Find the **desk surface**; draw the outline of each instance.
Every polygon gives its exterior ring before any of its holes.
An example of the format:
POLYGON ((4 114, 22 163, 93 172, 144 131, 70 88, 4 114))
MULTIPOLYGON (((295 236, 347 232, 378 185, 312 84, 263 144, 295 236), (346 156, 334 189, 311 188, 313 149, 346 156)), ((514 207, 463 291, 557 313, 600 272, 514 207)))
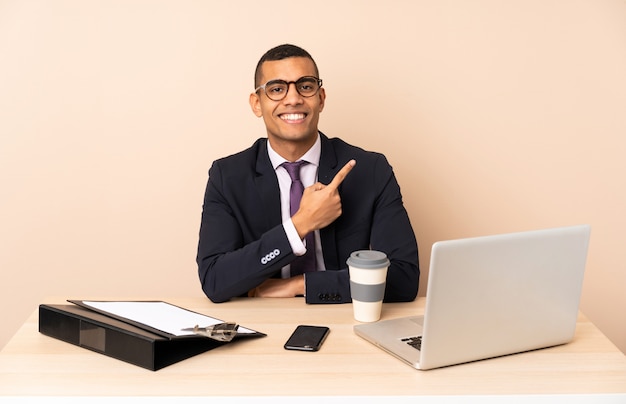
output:
MULTIPOLYGON (((201 298, 164 300, 195 311, 226 320, 236 321, 245 326, 267 333, 267 337, 238 341, 153 372, 38 333, 37 309, 0 353, 0 396, 112 396, 204 396, 208 395, 267 396, 453 395, 567 394, 626 393, 626 358, 596 327, 581 314, 578 321, 575 339, 569 344, 530 352, 428 371, 415 370, 355 335, 353 329, 352 305, 306 305, 302 299, 240 299, 220 305, 201 298), (283 350, 283 345, 297 324, 328 325, 332 331, 321 350, 313 353, 283 350)), ((420 298, 413 303, 384 304, 383 319, 423 313, 425 298, 420 298)), ((57 298, 44 303, 65 303, 57 298)))

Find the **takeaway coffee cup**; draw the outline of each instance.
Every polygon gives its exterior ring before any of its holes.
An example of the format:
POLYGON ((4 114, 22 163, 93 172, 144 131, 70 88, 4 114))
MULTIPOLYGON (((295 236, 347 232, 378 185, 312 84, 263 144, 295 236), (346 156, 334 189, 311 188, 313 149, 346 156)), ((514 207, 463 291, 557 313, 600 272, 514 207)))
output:
POLYGON ((347 261, 349 270, 351 294, 354 314, 354 318, 358 321, 363 322, 374 322, 380 319, 385 288, 386 278, 388 267, 390 263, 385 253, 373 250, 360 250, 352 253, 347 261))

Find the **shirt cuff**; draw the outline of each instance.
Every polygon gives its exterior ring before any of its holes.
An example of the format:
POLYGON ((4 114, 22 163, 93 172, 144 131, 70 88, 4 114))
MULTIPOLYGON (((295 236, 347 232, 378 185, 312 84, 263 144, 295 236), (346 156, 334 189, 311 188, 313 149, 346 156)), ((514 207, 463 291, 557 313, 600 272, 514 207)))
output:
POLYGON ((292 249, 295 255, 298 256, 304 255, 306 252, 306 247, 303 241, 299 236, 297 231, 291 219, 286 220, 288 221, 283 222, 283 226, 289 242, 292 249))

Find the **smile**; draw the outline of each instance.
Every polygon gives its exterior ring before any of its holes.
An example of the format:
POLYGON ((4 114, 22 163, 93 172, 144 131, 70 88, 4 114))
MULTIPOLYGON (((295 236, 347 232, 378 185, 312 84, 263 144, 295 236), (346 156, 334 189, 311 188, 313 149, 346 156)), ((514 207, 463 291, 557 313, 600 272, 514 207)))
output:
POLYGON ((300 121, 305 119, 306 115, 307 114, 301 113, 292 113, 288 114, 283 114, 278 117, 284 121, 290 121, 288 122, 296 121, 300 121))

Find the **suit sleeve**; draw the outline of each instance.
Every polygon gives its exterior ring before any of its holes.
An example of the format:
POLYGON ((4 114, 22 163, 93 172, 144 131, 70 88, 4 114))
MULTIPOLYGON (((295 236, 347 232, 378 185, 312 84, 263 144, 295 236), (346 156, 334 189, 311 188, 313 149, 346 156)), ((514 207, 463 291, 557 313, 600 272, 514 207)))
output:
POLYGON ((375 183, 379 184, 382 190, 376 199, 371 232, 371 249, 385 252, 390 260, 390 266, 388 271, 384 302, 404 302, 413 301, 418 295, 420 273, 417 241, 407 212, 404 206, 400 187, 392 170, 385 157, 381 155, 376 164, 377 168, 374 175, 375 183))
POLYGON ((347 303, 351 302, 350 288, 349 283, 349 274, 347 269, 343 269, 336 271, 331 271, 313 272, 305 274, 305 299, 307 304, 332 304, 347 303))
POLYGON ((209 172, 209 177, 204 199, 199 238, 197 260, 199 276, 204 293, 214 302, 224 302, 234 297, 247 295, 247 292, 278 273, 282 267, 293 260, 293 253, 282 224, 268 226, 267 216, 259 213, 259 201, 249 195, 242 196, 236 193, 244 189, 250 189, 249 184, 240 183, 246 179, 227 178, 219 164, 214 163, 209 172))

